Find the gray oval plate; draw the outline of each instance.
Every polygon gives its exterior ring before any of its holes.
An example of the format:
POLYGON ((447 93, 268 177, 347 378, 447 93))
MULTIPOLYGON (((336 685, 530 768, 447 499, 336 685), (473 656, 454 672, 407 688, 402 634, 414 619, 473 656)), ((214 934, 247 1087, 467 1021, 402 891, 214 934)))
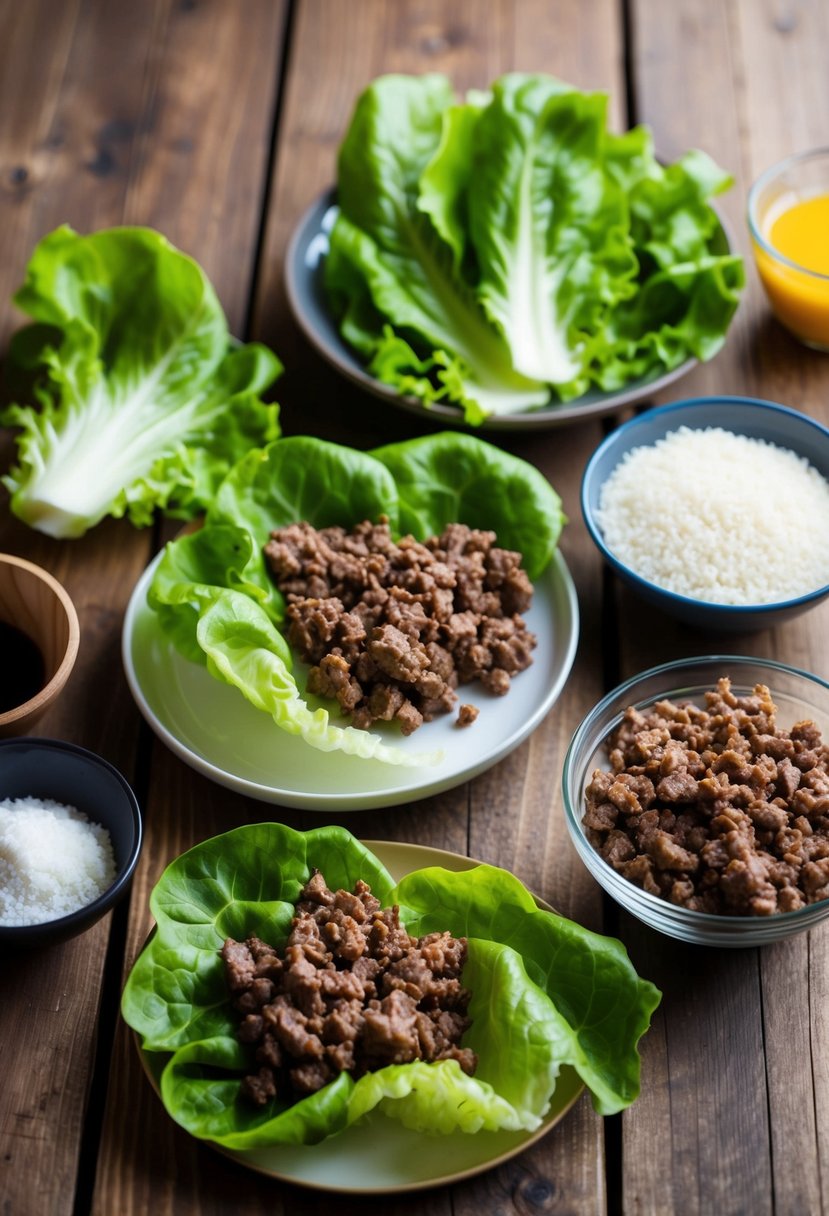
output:
MULTIPOLYGON (((335 188, 325 191, 304 213, 293 233, 286 252, 285 279, 287 295, 294 317, 307 338, 328 363, 356 385, 422 418, 436 418, 449 425, 465 426, 462 409, 454 405, 438 403, 427 406, 416 397, 401 395, 392 387, 372 377, 340 335, 336 322, 329 312, 323 286, 322 265, 328 249, 329 235, 338 214, 335 188)), ((622 390, 610 393, 596 390, 563 404, 553 404, 529 411, 507 415, 491 415, 474 430, 522 430, 547 429, 613 413, 644 400, 675 382, 697 365, 692 357, 668 373, 633 380, 622 390)))

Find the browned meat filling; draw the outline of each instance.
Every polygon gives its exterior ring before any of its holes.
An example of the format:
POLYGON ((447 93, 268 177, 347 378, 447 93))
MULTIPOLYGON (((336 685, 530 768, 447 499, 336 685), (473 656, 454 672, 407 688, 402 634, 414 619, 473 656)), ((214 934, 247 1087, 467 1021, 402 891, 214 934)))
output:
POLYGON ((729 679, 721 678, 715 690, 705 694, 706 708, 689 703, 657 702, 646 714, 630 708, 606 744, 612 771, 595 771, 587 789, 583 824, 589 841, 614 868, 645 890, 691 909, 718 914, 766 915, 793 910, 829 897, 829 751, 813 721, 800 721, 787 731, 776 727, 776 708, 765 685, 756 685, 752 696, 739 697, 732 693, 729 679))
MULTIPOLYGON (((532 585, 521 565, 521 555, 495 546, 495 534, 450 523, 441 536, 421 543, 408 536, 394 543, 386 519, 375 525, 366 521, 349 532, 337 526, 318 531, 304 521, 275 531, 264 552, 276 582, 287 599, 288 641, 311 666, 307 688, 310 693, 335 699, 356 727, 367 728, 376 720, 396 720, 405 735, 455 706, 457 685, 478 679, 489 692, 502 696, 509 690, 511 677, 530 665, 536 640, 521 616, 531 603, 532 585)), ((461 724, 468 725, 475 717, 467 711, 461 724)))
POLYGON ((478 1063, 474 1052, 458 1044, 471 1022, 466 1013, 471 993, 460 984, 468 942, 446 933, 433 933, 416 940, 399 923, 397 907, 382 909, 366 883, 358 880, 353 892, 329 890, 317 869, 301 893, 286 946, 281 953, 254 936, 243 943, 227 938, 221 951, 234 1006, 243 1016, 237 1035, 242 1042, 254 1045, 257 1071, 243 1078, 242 1091, 259 1106, 275 1096, 291 1101, 320 1089, 343 1070, 356 1076, 389 1064, 455 1059, 470 1076, 478 1063))

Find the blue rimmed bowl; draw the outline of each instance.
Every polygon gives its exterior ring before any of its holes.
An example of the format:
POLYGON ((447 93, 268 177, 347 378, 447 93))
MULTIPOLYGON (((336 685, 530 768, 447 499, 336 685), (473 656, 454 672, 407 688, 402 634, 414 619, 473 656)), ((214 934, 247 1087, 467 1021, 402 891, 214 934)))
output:
MULTIPOLYGON (((652 445, 680 427, 702 429, 714 427, 768 442, 806 458, 829 482, 829 429, 798 411, 760 399, 724 396, 689 399, 645 412, 613 431, 598 447, 586 466, 581 489, 581 508, 589 534, 611 568, 643 599, 683 622, 705 630, 749 632, 774 626, 807 610, 829 596, 829 582, 799 597, 772 603, 733 605, 685 597, 646 579, 620 560, 606 544, 596 519, 602 487, 627 453, 635 448, 652 445)), ((815 536, 816 545, 824 543, 824 538, 815 536)))

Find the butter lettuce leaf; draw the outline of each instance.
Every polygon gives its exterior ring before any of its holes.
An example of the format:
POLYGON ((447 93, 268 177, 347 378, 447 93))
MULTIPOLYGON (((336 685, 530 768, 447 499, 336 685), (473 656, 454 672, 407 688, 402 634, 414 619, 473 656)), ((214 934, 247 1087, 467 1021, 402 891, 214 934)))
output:
POLYGON ((399 499, 400 529, 421 538, 440 534, 450 522, 460 521, 471 527, 494 530, 502 547, 519 551, 529 578, 536 580, 552 558, 565 519, 560 499, 550 483, 534 466, 469 434, 444 432, 378 448, 371 453, 389 469, 396 483, 399 499))
POLYGON ((64 226, 44 238, 36 247, 14 303, 35 321, 11 344, 10 363, 37 373, 36 392, 38 407, 13 404, 0 417, 3 424, 18 427, 16 464, 2 480, 11 493, 11 509, 29 525, 56 537, 78 537, 106 516, 128 516, 135 525, 149 524, 156 508, 187 517, 203 509, 230 468, 246 450, 278 436, 277 406, 264 404, 259 396, 282 370, 279 361, 264 345, 233 346, 219 301, 200 267, 150 228, 119 228, 82 236, 64 226))
POLYGON ((496 532, 502 545, 522 552, 529 577, 537 578, 550 562, 564 518, 559 497, 541 473, 526 462, 470 435, 444 433, 386 446, 370 454, 306 436, 286 438, 246 454, 219 485, 202 529, 168 544, 159 561, 147 598, 163 630, 186 659, 206 665, 212 675, 238 689, 249 702, 272 717, 276 725, 315 747, 406 766, 438 762, 439 752, 403 750, 378 734, 336 725, 324 707, 310 708, 293 671, 291 651, 281 631, 286 606, 267 570, 263 551, 272 530, 304 520, 318 527, 349 527, 386 516, 393 534, 411 533, 420 541, 440 533, 450 521, 496 532))
POLYGON ((636 1046, 660 997, 653 985, 638 978, 621 942, 595 934, 569 920, 538 909, 528 891, 510 873, 491 866, 484 866, 450 877, 440 868, 419 870, 405 877, 394 891, 409 932, 418 935, 449 928, 456 936, 480 937, 509 946, 521 955, 529 977, 545 992, 576 1035, 576 1042, 569 1060, 593 1093, 595 1107, 601 1114, 614 1114, 636 1098, 639 1086, 639 1060, 636 1046))
POLYGON ((656 988, 638 979, 620 943, 591 934, 558 916, 539 910, 520 882, 502 871, 485 866, 460 875, 436 868, 411 874, 396 887, 379 860, 342 828, 328 827, 301 834, 279 824, 253 824, 199 844, 168 866, 150 897, 158 927, 130 973, 122 999, 122 1016, 141 1037, 144 1051, 158 1056, 162 1099, 170 1115, 191 1134, 240 1151, 280 1143, 314 1143, 343 1129, 374 1108, 428 1134, 536 1128, 545 1115, 562 1070, 575 1068, 594 1092, 594 1105, 605 1113, 622 1108, 634 1099, 638 1085, 637 1042, 659 997, 656 988), (226 936, 243 939, 252 933, 281 948, 290 929, 293 906, 313 867, 320 868, 330 886, 351 889, 361 877, 385 906, 398 902, 410 932, 418 935, 439 927, 459 934, 474 929, 462 982, 470 988, 472 1025, 463 1039, 480 1057, 476 1075, 466 1076, 455 1061, 392 1065, 355 1080, 345 1073, 320 1091, 291 1105, 277 1098, 259 1110, 240 1097, 240 1079, 252 1066, 251 1050, 235 1038, 239 1015, 231 1007, 219 951, 226 936))

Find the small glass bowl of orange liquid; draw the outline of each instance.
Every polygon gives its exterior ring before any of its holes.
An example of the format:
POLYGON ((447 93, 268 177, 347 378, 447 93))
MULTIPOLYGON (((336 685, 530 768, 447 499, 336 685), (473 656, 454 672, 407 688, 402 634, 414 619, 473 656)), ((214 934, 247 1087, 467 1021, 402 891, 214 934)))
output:
POLYGON ((778 163, 761 175, 750 190, 748 201, 748 220, 757 267, 772 308, 779 321, 802 342, 816 349, 829 352, 829 147, 792 156, 778 163))

